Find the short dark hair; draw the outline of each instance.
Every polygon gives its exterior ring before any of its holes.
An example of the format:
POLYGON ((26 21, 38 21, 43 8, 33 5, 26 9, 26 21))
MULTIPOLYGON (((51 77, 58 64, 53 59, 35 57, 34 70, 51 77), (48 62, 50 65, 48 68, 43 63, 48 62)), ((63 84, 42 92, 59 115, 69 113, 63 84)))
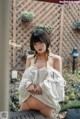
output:
POLYGON ((46 45, 47 50, 46 48, 47 51, 48 49, 50 44, 50 40, 48 34, 46 33, 47 32, 42 29, 37 29, 33 31, 30 39, 30 46, 31 50, 35 50, 34 47, 34 43, 39 42, 44 42, 46 45))

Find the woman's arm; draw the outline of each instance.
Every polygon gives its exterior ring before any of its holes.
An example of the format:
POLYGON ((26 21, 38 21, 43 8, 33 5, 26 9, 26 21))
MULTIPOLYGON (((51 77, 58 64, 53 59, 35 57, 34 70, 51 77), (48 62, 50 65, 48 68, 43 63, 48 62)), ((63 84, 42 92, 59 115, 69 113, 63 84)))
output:
POLYGON ((25 68, 26 70, 29 66, 30 68, 31 63, 31 59, 30 56, 27 56, 26 60, 26 64, 25 68))
MULTIPOLYGON (((32 93, 32 94, 36 93, 35 90, 35 86, 32 82, 28 81, 30 83, 27 87, 28 92, 32 93)), ((25 66, 26 69, 31 66, 31 62, 34 56, 32 55, 28 55, 26 59, 26 68, 25 66)))
POLYGON ((32 55, 28 55, 26 59, 26 66, 25 67, 26 69, 31 66, 31 60, 32 60, 34 56, 32 55))
POLYGON ((54 59, 53 57, 54 61, 54 68, 60 72, 62 75, 62 60, 60 56, 56 55, 54 59))
POLYGON ((28 88, 28 86, 32 84, 32 78, 30 77, 32 77, 31 73, 28 68, 29 66, 30 68, 31 62, 31 56, 30 54, 27 58, 26 63, 25 70, 22 76, 22 79, 20 83, 20 87, 22 89, 21 87, 24 87, 26 84, 26 88, 28 88))

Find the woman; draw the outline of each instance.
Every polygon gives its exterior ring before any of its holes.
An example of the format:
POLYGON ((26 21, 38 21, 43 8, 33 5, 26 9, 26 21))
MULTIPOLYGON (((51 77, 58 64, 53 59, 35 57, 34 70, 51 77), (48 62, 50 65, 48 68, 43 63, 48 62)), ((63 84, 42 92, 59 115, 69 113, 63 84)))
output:
POLYGON ((31 50, 34 50, 34 55, 29 55, 27 58, 26 65, 26 69, 23 75, 22 79, 20 83, 19 90, 19 99, 21 108, 19 109, 24 110, 33 109, 38 110, 46 117, 54 117, 54 113, 57 112, 57 114, 60 110, 60 107, 59 102, 64 100, 64 84, 65 82, 61 74, 62 70, 62 64, 61 57, 57 55, 53 54, 49 52, 50 41, 48 36, 46 32, 43 30, 34 30, 31 36, 30 42, 30 46, 31 50))

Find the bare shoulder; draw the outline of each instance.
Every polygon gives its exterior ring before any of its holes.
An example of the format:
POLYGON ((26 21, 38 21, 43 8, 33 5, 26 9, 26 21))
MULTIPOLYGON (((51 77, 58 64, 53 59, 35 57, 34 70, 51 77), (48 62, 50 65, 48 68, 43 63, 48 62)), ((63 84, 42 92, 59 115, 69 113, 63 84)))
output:
POLYGON ((53 62, 53 67, 61 73, 62 73, 62 61, 60 56, 55 54, 51 54, 51 55, 53 62))
POLYGON ((54 54, 51 53, 50 56, 55 60, 61 60, 61 56, 54 54))
POLYGON ((27 58, 27 60, 32 60, 34 57, 34 55, 28 55, 27 58))
POLYGON ((34 57, 34 55, 28 55, 26 59, 26 68, 27 68, 31 65, 31 61, 34 57))

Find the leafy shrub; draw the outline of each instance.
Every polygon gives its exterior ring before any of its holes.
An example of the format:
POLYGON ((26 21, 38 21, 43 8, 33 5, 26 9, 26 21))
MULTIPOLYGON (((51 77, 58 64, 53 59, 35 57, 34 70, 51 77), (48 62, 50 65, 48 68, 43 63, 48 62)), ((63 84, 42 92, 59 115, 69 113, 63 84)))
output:
POLYGON ((52 30, 51 26, 40 25, 36 25, 35 28, 38 29, 42 29, 45 30, 49 35, 52 31, 52 30))
POLYGON ((27 21, 31 21, 33 19, 34 15, 32 12, 28 12, 24 11, 25 12, 21 12, 20 17, 21 15, 21 20, 25 22, 27 21))
POLYGON ((80 30, 80 21, 77 21, 73 23, 73 29, 74 29, 77 30, 75 29, 80 30))

